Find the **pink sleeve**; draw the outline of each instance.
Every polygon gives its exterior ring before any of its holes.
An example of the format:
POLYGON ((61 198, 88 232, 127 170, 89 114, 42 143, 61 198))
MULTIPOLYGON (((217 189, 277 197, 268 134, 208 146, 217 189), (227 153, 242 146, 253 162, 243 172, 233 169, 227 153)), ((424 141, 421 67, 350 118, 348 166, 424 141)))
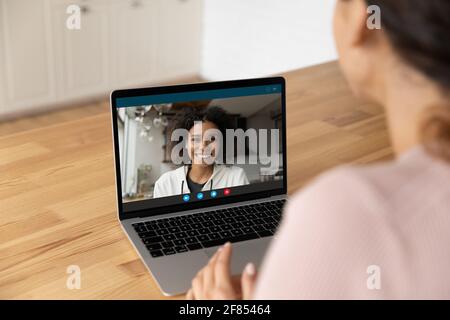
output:
POLYGON ((389 230, 379 221, 385 221, 379 218, 385 211, 380 207, 381 199, 375 199, 375 194, 351 169, 343 168, 321 176, 311 185, 290 200, 278 232, 270 246, 260 271, 254 297, 256 299, 368 299, 381 297, 382 292, 369 290, 367 284, 368 275, 367 268, 371 265, 384 261, 385 257, 377 248, 383 246, 376 239, 389 239, 389 230))

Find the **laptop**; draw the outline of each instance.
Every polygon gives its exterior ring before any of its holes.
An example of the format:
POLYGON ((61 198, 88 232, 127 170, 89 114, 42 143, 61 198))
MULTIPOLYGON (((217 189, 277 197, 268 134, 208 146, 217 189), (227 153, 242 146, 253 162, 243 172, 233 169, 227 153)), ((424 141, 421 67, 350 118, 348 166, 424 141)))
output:
POLYGON ((233 244, 231 270, 232 274, 240 274, 248 261, 260 265, 279 224, 287 195, 285 81, 282 77, 239 80, 120 90, 111 93, 111 102, 118 214, 121 226, 164 295, 177 295, 185 292, 190 288, 192 280, 199 270, 204 267, 220 246, 229 241, 233 244))

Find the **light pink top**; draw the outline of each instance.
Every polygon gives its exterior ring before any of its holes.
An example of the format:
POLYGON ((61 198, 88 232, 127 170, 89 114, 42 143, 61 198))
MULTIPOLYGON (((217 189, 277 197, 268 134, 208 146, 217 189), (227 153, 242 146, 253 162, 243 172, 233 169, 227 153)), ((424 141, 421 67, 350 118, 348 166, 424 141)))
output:
POLYGON ((419 146, 393 162, 364 167, 341 167, 323 175, 300 193, 291 198, 278 232, 269 249, 260 271, 254 297, 258 299, 450 299, 450 165, 427 155, 419 146))

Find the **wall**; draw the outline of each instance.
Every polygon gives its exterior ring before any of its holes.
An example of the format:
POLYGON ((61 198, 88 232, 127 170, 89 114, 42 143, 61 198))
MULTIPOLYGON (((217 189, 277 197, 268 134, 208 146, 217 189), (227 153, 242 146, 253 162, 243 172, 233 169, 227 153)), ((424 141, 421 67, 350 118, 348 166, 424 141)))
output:
POLYGON ((203 41, 202 53, 203 57, 201 75, 208 80, 213 80, 256 77, 275 74, 336 59, 336 55, 332 33, 332 16, 335 0, 285 0, 281 1, 267 0, 212 0, 204 2, 203 41))

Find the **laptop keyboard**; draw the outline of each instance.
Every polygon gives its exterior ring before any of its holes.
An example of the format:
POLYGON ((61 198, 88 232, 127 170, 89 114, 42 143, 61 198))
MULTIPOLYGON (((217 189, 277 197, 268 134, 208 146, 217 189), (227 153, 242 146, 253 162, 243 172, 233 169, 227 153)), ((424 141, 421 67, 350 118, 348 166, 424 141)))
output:
POLYGON ((278 227, 285 200, 276 200, 269 202, 261 203, 204 212, 189 215, 166 218, 144 222, 136 223, 132 225, 153 258, 221 245, 227 242, 237 242, 272 236, 278 227))

